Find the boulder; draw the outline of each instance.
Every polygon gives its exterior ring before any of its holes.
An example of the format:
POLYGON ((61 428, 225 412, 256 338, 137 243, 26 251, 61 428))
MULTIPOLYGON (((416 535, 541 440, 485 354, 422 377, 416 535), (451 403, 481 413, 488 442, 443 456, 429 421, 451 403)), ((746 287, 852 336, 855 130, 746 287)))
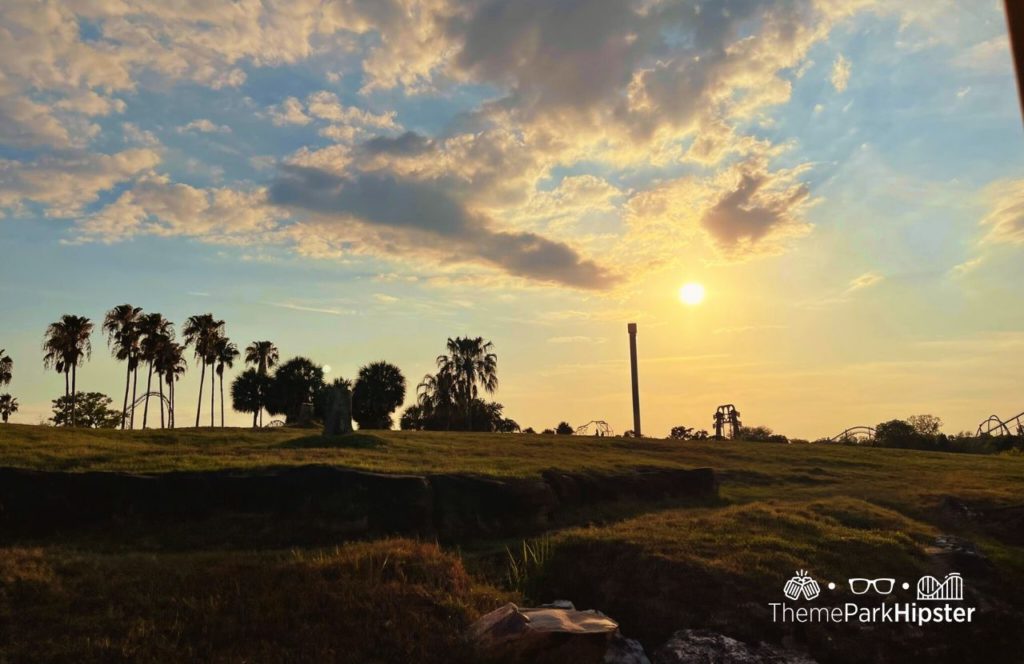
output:
POLYGON ((482 659, 503 662, 555 663, 572 662, 576 664, 649 664, 640 644, 622 637, 614 620, 595 610, 580 611, 565 601, 534 608, 522 608, 510 603, 483 616, 469 627, 468 639, 482 659))
POLYGON ((655 654, 654 664, 814 664, 814 660, 800 653, 789 651, 764 643, 750 645, 729 637, 712 631, 687 629, 676 632, 655 654))

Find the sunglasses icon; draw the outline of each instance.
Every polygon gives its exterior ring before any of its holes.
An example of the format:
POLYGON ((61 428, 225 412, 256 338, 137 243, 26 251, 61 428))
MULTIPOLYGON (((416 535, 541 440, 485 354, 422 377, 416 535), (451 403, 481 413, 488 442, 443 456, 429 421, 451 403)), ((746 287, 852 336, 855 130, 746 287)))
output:
POLYGON ((888 595, 893 591, 896 579, 892 578, 867 579, 865 578, 850 578, 848 581, 851 592, 856 595, 861 595, 867 593, 869 589, 873 589, 877 594, 884 595, 888 595))

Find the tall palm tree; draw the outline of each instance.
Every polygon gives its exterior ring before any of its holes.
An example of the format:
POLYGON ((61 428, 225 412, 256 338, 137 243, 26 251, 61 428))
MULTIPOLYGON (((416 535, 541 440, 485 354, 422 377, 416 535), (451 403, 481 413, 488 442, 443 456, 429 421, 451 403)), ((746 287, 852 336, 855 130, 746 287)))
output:
MULTIPOLYGON (((260 376, 267 376, 269 369, 277 365, 279 361, 279 353, 278 349, 274 343, 270 341, 265 340, 263 341, 253 341, 245 350, 245 363, 255 365, 260 376)), ((263 422, 263 409, 261 408, 258 415, 259 419, 259 425, 262 426, 263 422)), ((256 425, 254 416, 254 427, 256 425)))
POLYGON ((127 304, 122 304, 113 308, 106 313, 102 326, 102 330, 107 336, 109 347, 115 359, 127 362, 126 380, 122 411, 121 430, 126 429, 128 397, 132 374, 137 369, 139 349, 139 322, 143 309, 127 304))
POLYGON ((456 397, 465 412, 467 429, 472 429, 471 414, 472 401, 478 398, 478 391, 481 386, 487 394, 493 394, 498 385, 497 370, 497 356, 493 352, 493 344, 480 337, 458 337, 447 339, 448 355, 442 355, 437 358, 437 364, 442 373, 449 373, 454 379, 456 397))
MULTIPOLYGON (((144 411, 142 427, 146 428, 148 420, 148 409, 152 384, 152 378, 158 360, 163 352, 166 345, 173 342, 174 335, 173 326, 171 322, 158 313, 150 313, 142 316, 139 321, 140 343, 139 359, 147 363, 148 369, 144 411)), ((163 403, 161 398, 161 420, 163 417, 163 403)))
POLYGON ((11 381, 13 376, 13 361, 11 357, 7 355, 5 349, 0 349, 0 386, 8 385, 11 381))
POLYGON ((234 360, 239 357, 240 353, 236 345, 228 339, 228 337, 222 335, 216 340, 215 349, 216 373, 219 378, 220 390, 221 422, 221 427, 225 427, 223 378, 225 369, 233 367, 234 360))
MULTIPOLYGON (((206 368, 212 361, 214 345, 224 326, 224 321, 217 321, 211 313, 199 315, 193 315, 188 318, 183 329, 185 344, 193 347, 195 357, 202 362, 202 367, 195 427, 199 426, 206 368)), ((211 387, 211 426, 213 426, 213 396, 211 387)), ((211 380, 213 375, 211 371, 211 380)))
POLYGON ((9 394, 2 394, 0 397, 0 418, 5 425, 8 422, 9 416, 17 412, 18 410, 18 404, 17 399, 9 394))
POLYGON ((245 363, 255 365, 260 375, 266 375, 269 369, 275 366, 279 360, 279 354, 278 349, 274 343, 270 341, 253 341, 245 350, 245 363))
POLYGON ((93 330, 93 323, 86 317, 64 314, 60 320, 49 325, 44 336, 43 348, 44 353, 44 368, 52 367, 65 374, 65 395, 71 395, 71 427, 76 425, 77 368, 83 361, 91 356, 91 347, 90 336, 93 330), (68 384, 70 373, 70 389, 68 384))
POLYGON ((166 401, 168 405, 168 415, 167 426, 174 428, 175 416, 174 400, 175 382, 186 372, 187 364, 184 358, 185 347, 169 339, 166 343, 161 344, 155 363, 155 368, 160 386, 161 406, 164 402, 164 394, 163 387, 166 382, 167 388, 166 401))

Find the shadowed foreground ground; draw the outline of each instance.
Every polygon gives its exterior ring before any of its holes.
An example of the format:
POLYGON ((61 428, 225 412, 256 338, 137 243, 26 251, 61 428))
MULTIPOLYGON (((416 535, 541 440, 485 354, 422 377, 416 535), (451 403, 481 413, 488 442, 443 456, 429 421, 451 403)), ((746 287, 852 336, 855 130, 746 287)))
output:
POLYGON ((327 441, 301 431, 76 432, 24 426, 0 427, 0 466, 72 471, 255 468, 316 463, 400 473, 470 472, 484 475, 530 477, 546 469, 612 471, 642 466, 715 468, 722 484, 718 501, 666 501, 592 506, 548 532, 528 537, 468 537, 441 550, 433 544, 391 539, 351 544, 305 523, 225 516, 166 527, 128 520, 39 538, 4 538, 0 560, 0 661, 117 661, 473 661, 457 634, 476 616, 510 598, 542 601, 563 597, 610 614, 651 650, 678 628, 706 627, 743 639, 792 642, 822 661, 1019 661, 1022 606, 1016 590, 1024 585, 1024 540, 1017 506, 1024 503, 1024 457, 975 456, 855 447, 577 438, 573 437, 394 432, 327 441), (967 629, 895 625, 865 630, 839 627, 783 628, 770 622, 767 603, 781 600, 781 586, 796 569, 809 569, 819 580, 883 576, 911 578, 956 567, 963 573, 970 601, 979 606, 979 619, 967 629), (935 538, 948 533, 969 539, 984 556, 967 560, 935 551, 935 538))

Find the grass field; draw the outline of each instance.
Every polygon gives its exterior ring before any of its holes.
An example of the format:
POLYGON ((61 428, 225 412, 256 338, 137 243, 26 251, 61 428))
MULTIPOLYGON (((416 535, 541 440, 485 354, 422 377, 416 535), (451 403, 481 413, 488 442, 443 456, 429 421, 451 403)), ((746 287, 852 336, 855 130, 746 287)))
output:
MULTIPOLYGON (((953 519, 940 507, 947 496, 984 509, 1024 504, 1024 457, 1017 455, 966 455, 848 446, 642 440, 531 435, 383 432, 326 440, 307 431, 226 429, 131 432, 73 431, 15 425, 0 428, 0 465, 73 472, 91 470, 158 471, 266 467, 318 463, 397 473, 466 472, 497 476, 531 476, 546 469, 612 471, 641 466, 715 468, 721 482, 720 499, 711 503, 631 505, 627 510, 601 507, 580 515, 576 525, 522 540, 510 538, 463 542, 447 551, 401 539, 289 550, 286 537, 267 549, 171 551, 113 536, 104 545, 102 533, 83 539, 8 542, 0 552, 0 616, 9 627, 0 634, 0 646, 15 662, 47 628, 60 635, 43 659, 71 661, 70 653, 82 647, 93 659, 158 660, 177 657, 239 661, 286 659, 299 652, 315 659, 346 661, 339 653, 359 653, 362 661, 455 661, 470 656, 450 638, 479 613, 511 597, 535 602, 568 597, 581 606, 602 609, 619 620, 625 632, 654 647, 676 628, 706 627, 747 639, 793 640, 824 661, 885 661, 884 653, 901 653, 894 661, 971 661, 966 644, 982 642, 987 661, 1014 661, 1024 605, 1014 589, 1024 587, 1024 549, 1018 532, 953 519), (937 535, 950 533, 972 540, 986 557, 977 569, 964 570, 965 580, 986 606, 985 620, 968 631, 906 633, 894 628, 867 633, 819 628, 784 629, 770 622, 766 605, 781 598, 781 583, 797 569, 811 569, 819 580, 883 576, 906 578, 942 571, 943 561, 930 549, 937 535), (373 639, 361 646, 328 630, 324 620, 410 628, 391 645, 373 639), (279 596, 282 585, 307 593, 306 599, 279 596), (143 600, 130 594, 135 586, 147 588, 143 600), (105 613, 96 602, 99 596, 110 602, 105 613), (394 577, 390 563, 407 570, 394 577), (68 614, 76 614, 71 629, 65 629, 68 614), (420 577, 409 570, 436 570, 420 577)), ((286 527, 264 520, 259 528, 286 527)))

